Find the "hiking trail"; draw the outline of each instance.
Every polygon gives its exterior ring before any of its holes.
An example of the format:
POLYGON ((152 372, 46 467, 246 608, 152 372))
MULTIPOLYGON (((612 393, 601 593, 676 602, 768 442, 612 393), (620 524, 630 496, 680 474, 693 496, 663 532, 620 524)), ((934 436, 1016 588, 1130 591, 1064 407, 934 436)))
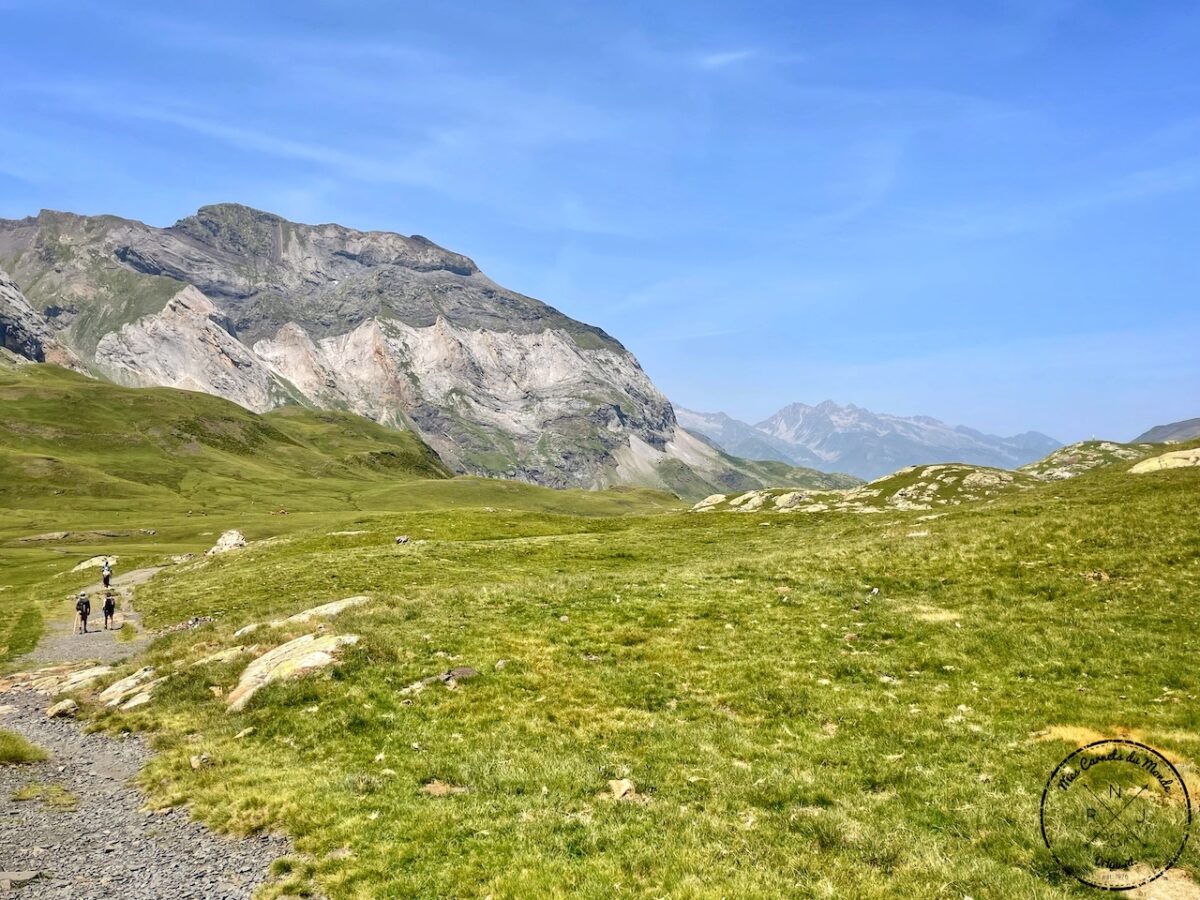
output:
MULTIPOLYGON (((17 733, 50 754, 49 760, 28 765, 0 765, 0 895, 55 900, 157 900, 168 897, 186 900, 248 900, 258 886, 268 882, 270 862, 290 851, 287 839, 267 835, 238 840, 215 834, 191 819, 185 807, 152 812, 144 809, 145 797, 134 784, 136 775, 153 754, 140 737, 84 733, 83 725, 70 718, 47 718, 46 711, 53 698, 17 686, 0 696, 0 728, 17 733), (22 793, 40 796, 18 800, 22 793)), ((35 669, 52 663, 119 662, 150 641, 132 604, 134 588, 151 580, 163 567, 149 567, 112 578, 112 589, 119 599, 116 624, 131 623, 138 630, 135 641, 117 641, 117 631, 103 631, 103 614, 96 615, 104 589, 100 583, 85 588, 93 600, 93 621, 99 619, 101 630, 83 635, 72 634, 74 607, 64 601, 63 617, 49 624, 36 649, 21 659, 22 669, 35 669)))

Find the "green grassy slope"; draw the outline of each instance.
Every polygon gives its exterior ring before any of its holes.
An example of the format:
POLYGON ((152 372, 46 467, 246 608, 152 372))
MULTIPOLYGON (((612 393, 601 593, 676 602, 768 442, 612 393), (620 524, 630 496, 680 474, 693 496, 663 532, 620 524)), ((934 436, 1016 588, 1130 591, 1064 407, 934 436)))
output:
MULTIPOLYGON (((776 513, 599 517, 476 508, 359 514, 358 535, 335 535, 346 520, 329 520, 235 555, 171 569, 138 593, 148 623, 162 625, 202 612, 217 622, 160 640, 143 660, 167 670, 231 645, 237 627, 363 592, 374 602, 337 619, 332 630, 364 636, 334 673, 268 688, 242 713, 231 716, 209 688, 230 689, 240 663, 202 666, 167 682, 149 707, 101 716, 107 727, 151 729, 161 752, 143 781, 158 803, 188 803, 205 820, 234 832, 283 827, 297 839, 297 854, 275 892, 315 889, 333 898, 424 896, 607 896, 1074 897, 1085 890, 1057 867, 1041 843, 1037 812, 1042 787, 1057 762, 1092 735, 1129 734, 1174 756, 1194 788, 1200 744, 1195 597, 1200 581, 1200 469, 1129 476, 1123 461, 1078 476, 945 508, 938 519, 892 508, 874 516, 776 513), (406 697, 402 687, 453 666, 474 666, 481 677, 406 697), (613 801, 606 782, 632 778, 640 799, 613 801), (421 789, 435 778, 466 792, 437 798, 421 789), (401 531, 421 541, 399 548, 390 538, 401 531), (187 760, 200 752, 212 765, 195 772, 187 760)), ((301 629, 256 631, 253 642, 271 646, 301 629)), ((1200 847, 1190 844, 1178 868, 1200 872, 1200 847)))
POLYGON ((0 423, 0 503, 6 506, 94 506, 116 500, 202 508, 242 501, 280 503, 305 496, 308 487, 320 495, 338 489, 335 483, 377 478, 446 478, 450 473, 414 433, 390 430, 350 414, 286 409, 261 417, 217 397, 168 389, 127 389, 51 366, 0 366, 0 400, 6 413, 0 423))
POLYGON ((38 638, 47 597, 94 582, 96 573, 69 574, 75 564, 96 554, 119 554, 124 568, 161 562, 169 555, 205 551, 224 529, 240 528, 252 539, 283 535, 322 524, 353 529, 361 520, 390 511, 483 507, 606 516, 680 507, 674 496, 650 490, 554 491, 525 484, 477 478, 454 478, 416 434, 385 428, 353 414, 283 408, 261 417, 214 396, 166 389, 127 389, 51 366, 16 364, 10 355, 0 354, 0 612, 0 664, 30 650, 38 638), (31 541, 32 536, 67 531, 64 539, 31 541), (49 589, 31 591, 53 574, 49 589))

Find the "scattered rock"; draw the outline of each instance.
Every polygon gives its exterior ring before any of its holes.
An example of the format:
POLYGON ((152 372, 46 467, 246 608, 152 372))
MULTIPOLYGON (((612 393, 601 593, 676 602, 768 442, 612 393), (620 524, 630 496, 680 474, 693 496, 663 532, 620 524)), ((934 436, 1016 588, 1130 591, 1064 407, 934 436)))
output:
POLYGON ((479 675, 478 671, 470 667, 457 667, 440 674, 429 676, 411 684, 399 692, 401 696, 411 696, 419 693, 427 687, 440 682, 450 689, 456 689, 459 682, 471 679, 479 675))
POLYGON ((358 643, 359 635, 324 635, 308 634, 290 641, 268 652, 254 661, 243 671, 238 684, 227 697, 227 708, 231 713, 244 709, 254 695, 265 686, 279 680, 296 678, 331 665, 336 661, 336 656, 343 647, 358 643))
POLYGON ((235 735, 235 739, 238 740, 242 739, 251 735, 256 731, 255 727, 251 726, 244 729, 240 731, 235 735))
POLYGON ((508 664, 508 660, 504 659, 498 659, 494 665, 494 669, 497 671, 503 670, 508 664))
POLYGON ((184 631, 193 630, 200 627, 205 624, 215 621, 212 616, 197 616, 159 630, 156 634, 162 635, 184 631))
POLYGON ((79 707, 78 703, 71 699, 66 699, 54 704, 47 709, 46 714, 48 718, 68 718, 73 717, 77 714, 79 707))
POLYGON ((238 530, 232 529, 223 533, 218 539, 215 545, 206 552, 206 556, 213 556, 241 549, 245 547, 247 542, 245 536, 238 530))
POLYGON ((426 784, 421 788, 421 792, 434 797, 443 797, 466 793, 468 789, 464 787, 450 784, 434 779, 426 784))
POLYGON ((190 552, 182 554, 174 555, 170 557, 171 562, 177 565, 183 564, 195 559, 195 554, 190 552))
POLYGON ((210 761, 208 755, 204 754, 199 755, 194 755, 190 757, 189 762, 192 769, 197 771, 208 766, 210 761))

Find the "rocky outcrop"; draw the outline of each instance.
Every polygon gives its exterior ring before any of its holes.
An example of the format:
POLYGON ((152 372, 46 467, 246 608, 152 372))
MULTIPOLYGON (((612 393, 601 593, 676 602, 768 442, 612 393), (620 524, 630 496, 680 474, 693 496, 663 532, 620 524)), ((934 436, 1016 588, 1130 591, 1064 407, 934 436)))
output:
POLYGON ((1200 466, 1200 448, 1191 448, 1166 453, 1140 461, 1130 468, 1129 473, 1134 474, 1143 474, 1171 469, 1200 466))
POLYGON ((1110 441, 1088 441, 1065 446, 1053 452, 1042 459, 1025 466, 1019 470, 1043 481, 1059 481, 1074 477, 1102 466, 1140 459, 1157 449, 1151 444, 1122 444, 1110 441))
POLYGON ((247 542, 243 534, 239 530, 233 529, 225 532, 220 536, 214 546, 205 552, 205 555, 210 557, 223 554, 241 549, 245 547, 247 542))
POLYGON ((81 370, 82 364, 75 354, 55 338, 47 320, 31 306, 14 281, 4 270, 0 269, 0 347, 33 361, 54 363, 81 370))
POLYGON ((308 634, 277 647, 258 658, 244 670, 237 685, 226 698, 228 712, 240 712, 258 691, 270 684, 281 680, 297 678, 333 664, 342 648, 355 644, 360 638, 356 635, 324 635, 308 634))
POLYGON ((106 665, 95 665, 89 662, 56 665, 29 671, 16 673, 0 678, 0 694, 16 689, 23 689, 50 696, 87 688, 97 681, 113 672, 113 667, 106 665))

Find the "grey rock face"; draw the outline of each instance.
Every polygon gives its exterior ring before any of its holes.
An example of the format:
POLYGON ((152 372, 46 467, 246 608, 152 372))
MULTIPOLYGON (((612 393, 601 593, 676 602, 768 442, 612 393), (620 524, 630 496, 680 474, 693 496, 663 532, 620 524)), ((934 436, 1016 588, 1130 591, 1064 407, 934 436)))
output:
POLYGON ((74 368, 81 366, 78 358, 54 338, 45 317, 33 309, 10 276, 0 268, 0 346, 23 357, 40 362, 51 362, 74 368))
POLYGON ((458 471, 500 475, 553 486, 594 487, 623 482, 706 493, 728 482, 730 460, 678 429, 672 407, 622 345, 598 328, 580 323, 537 300, 506 290, 488 279, 471 260, 418 236, 358 231, 338 225, 302 225, 240 205, 211 205, 165 229, 108 216, 88 217, 46 211, 25 220, 0 220, 0 257, 26 292, 27 310, 52 338, 74 349, 94 371, 130 386, 161 385, 216 393, 258 412, 287 402, 349 410, 393 426, 413 428, 458 471))

